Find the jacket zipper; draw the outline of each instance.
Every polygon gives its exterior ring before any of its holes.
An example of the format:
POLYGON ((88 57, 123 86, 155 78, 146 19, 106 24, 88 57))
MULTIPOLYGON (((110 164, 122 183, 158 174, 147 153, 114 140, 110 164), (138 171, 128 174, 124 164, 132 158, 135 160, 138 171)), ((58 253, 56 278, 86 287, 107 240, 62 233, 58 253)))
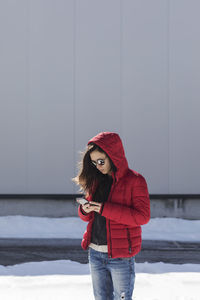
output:
POLYGON ((111 235, 110 224, 110 220, 109 223, 109 232, 110 246, 110 254, 109 256, 111 259, 112 255, 112 248, 111 235))
MULTIPOLYGON (((109 256, 111 259, 112 255, 112 247, 111 234, 110 223, 110 219, 108 222, 109 231, 109 235, 110 247, 110 251, 109 256)), ((116 179, 114 175, 114 181, 112 185, 110 193, 108 199, 108 201, 111 199, 112 193, 115 185, 116 179)))
POLYGON ((129 250, 128 248, 130 254, 132 251, 131 244, 130 233, 128 227, 127 229, 127 233, 128 243, 129 247, 128 245, 129 250))

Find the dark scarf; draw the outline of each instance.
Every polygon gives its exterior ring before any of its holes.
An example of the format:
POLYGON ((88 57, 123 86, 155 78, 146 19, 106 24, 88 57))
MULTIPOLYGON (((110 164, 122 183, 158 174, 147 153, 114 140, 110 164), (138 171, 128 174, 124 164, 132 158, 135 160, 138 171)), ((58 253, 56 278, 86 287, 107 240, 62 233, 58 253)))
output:
MULTIPOLYGON (((98 245, 107 245, 107 239, 106 222, 106 218, 95 212, 95 216, 93 224, 92 231, 91 242, 98 245)), ((102 175, 101 180, 100 180, 97 188, 93 196, 93 201, 100 203, 104 203, 107 201, 113 181, 111 176, 107 175, 102 175)))

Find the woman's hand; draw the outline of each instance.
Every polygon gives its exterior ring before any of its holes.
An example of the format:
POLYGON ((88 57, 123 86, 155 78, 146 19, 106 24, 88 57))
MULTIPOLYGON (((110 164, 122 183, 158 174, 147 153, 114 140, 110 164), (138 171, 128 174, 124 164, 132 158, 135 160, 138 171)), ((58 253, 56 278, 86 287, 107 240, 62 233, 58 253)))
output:
POLYGON ((100 213, 101 209, 102 203, 94 202, 95 201, 90 201, 90 202, 83 205, 82 206, 83 211, 87 213, 89 213, 93 211, 98 212, 96 213, 100 213))

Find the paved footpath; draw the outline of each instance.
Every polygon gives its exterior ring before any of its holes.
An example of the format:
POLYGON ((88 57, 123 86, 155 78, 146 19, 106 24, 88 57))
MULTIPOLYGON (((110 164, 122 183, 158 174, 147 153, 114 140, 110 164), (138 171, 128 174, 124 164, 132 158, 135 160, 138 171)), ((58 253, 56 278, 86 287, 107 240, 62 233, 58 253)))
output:
MULTIPOLYGON (((88 256, 87 251, 83 251, 80 245, 81 241, 80 239, 18 239, 10 239, 4 238, 0 240, 0 264, 5 266, 28 262, 34 262, 56 260, 71 260, 83 263, 88 263, 88 256)), ((155 241, 143 240, 141 252, 136 257, 136 262, 161 262, 177 264, 189 263, 200 264, 200 243, 179 242, 171 241, 155 241)))

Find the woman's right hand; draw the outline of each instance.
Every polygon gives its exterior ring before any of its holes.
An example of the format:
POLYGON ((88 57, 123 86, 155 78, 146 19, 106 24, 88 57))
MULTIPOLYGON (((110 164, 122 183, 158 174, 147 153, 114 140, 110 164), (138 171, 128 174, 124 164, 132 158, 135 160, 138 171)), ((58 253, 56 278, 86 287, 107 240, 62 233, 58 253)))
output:
POLYGON ((103 203, 93 202, 92 201, 83 205, 82 206, 83 211, 86 213, 90 213, 92 211, 96 211, 94 212, 100 213, 102 204, 103 203))
POLYGON ((89 213, 94 210, 92 207, 92 205, 91 207, 89 203, 85 203, 87 204, 82 205, 82 209, 85 213, 89 213))

